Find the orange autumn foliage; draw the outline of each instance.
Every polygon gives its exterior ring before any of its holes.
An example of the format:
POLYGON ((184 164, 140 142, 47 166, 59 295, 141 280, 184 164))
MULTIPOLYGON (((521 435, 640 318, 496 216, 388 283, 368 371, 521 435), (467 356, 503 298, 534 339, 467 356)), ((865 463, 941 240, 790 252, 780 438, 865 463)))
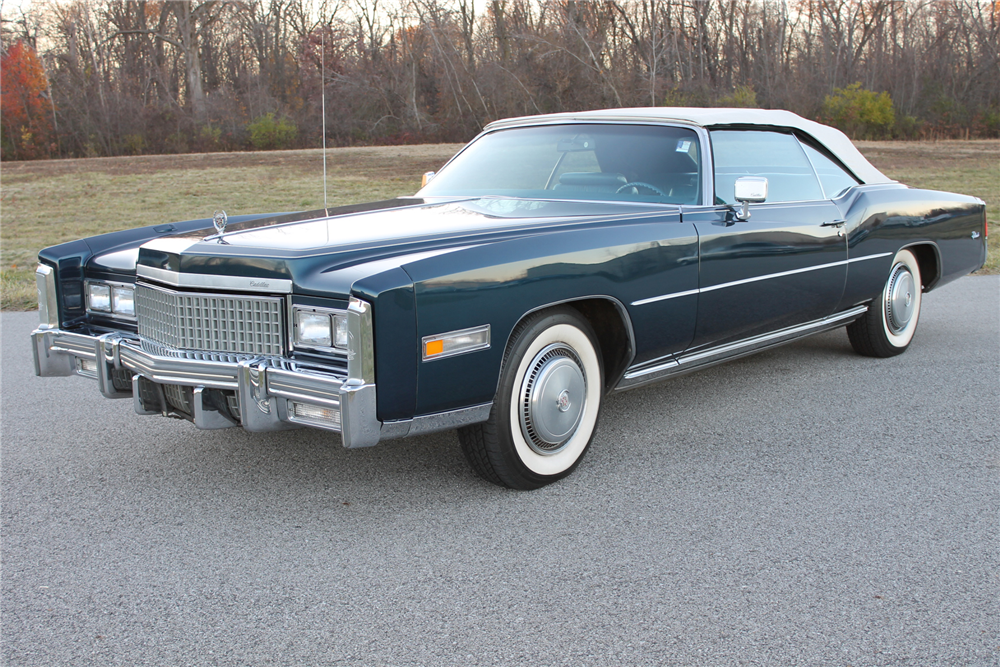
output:
POLYGON ((33 48, 18 40, 0 59, 0 129, 4 159, 29 159, 49 156, 52 151, 52 107, 48 97, 48 87, 44 71, 33 48))

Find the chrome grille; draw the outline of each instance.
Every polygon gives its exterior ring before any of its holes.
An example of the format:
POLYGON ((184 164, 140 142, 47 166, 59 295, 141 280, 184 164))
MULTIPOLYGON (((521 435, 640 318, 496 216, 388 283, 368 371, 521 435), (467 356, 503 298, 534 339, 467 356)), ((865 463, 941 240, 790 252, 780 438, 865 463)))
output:
POLYGON ((137 283, 135 291, 135 305, 139 336, 143 340, 177 350, 192 350, 238 354, 258 354, 279 355, 283 353, 284 327, 282 299, 273 297, 241 296, 174 291, 137 283))

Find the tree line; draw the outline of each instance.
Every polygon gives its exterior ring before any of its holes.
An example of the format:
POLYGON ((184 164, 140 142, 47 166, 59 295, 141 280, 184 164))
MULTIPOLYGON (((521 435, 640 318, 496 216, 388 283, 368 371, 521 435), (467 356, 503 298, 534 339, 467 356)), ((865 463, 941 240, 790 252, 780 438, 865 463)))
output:
POLYGON ((229 1, 98 0, 48 3, 36 0, 27 11, 2 8, 2 104, 0 123, 3 159, 306 147, 320 145, 324 88, 327 142, 332 145, 466 141, 491 120, 518 115, 628 106, 720 106, 782 108, 839 126, 854 137, 915 137, 1000 136, 1000 1, 965 0, 251 0, 229 1))

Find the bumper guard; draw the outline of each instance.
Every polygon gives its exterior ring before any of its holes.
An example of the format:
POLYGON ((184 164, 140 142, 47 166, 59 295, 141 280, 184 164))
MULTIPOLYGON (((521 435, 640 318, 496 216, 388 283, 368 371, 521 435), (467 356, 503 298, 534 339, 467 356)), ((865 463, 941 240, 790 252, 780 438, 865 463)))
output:
POLYGON ((95 336, 42 327, 31 333, 36 376, 66 376, 76 374, 96 379, 101 393, 107 398, 132 398, 137 414, 158 414, 188 419, 201 429, 216 429, 241 425, 248 431, 270 431, 309 426, 341 433, 345 448, 371 447, 379 442, 382 425, 376 417, 376 388, 373 382, 320 368, 304 366, 284 357, 257 357, 231 361, 217 361, 155 355, 142 349, 138 339, 117 333, 95 336), (172 409, 163 397, 165 384, 192 388, 191 413, 185 414, 172 409), (239 423, 207 397, 209 390, 235 391, 239 415, 239 423), (122 375, 132 375, 130 389, 122 381, 122 375))

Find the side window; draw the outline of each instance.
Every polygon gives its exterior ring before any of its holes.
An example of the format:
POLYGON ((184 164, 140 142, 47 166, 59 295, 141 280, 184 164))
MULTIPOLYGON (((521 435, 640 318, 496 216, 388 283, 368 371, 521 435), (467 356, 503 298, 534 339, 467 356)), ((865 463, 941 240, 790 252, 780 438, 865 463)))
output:
POLYGON ((827 198, 831 199, 837 197, 847 189, 858 184, 857 180, 832 160, 811 146, 805 143, 801 144, 816 170, 827 198))
POLYGON ((819 200, 824 198, 823 191, 812 167, 797 139, 793 135, 776 132, 759 131, 718 130, 711 132, 712 147, 714 159, 716 203, 736 204, 734 194, 735 180, 742 176, 765 176, 768 180, 768 202, 819 200))

